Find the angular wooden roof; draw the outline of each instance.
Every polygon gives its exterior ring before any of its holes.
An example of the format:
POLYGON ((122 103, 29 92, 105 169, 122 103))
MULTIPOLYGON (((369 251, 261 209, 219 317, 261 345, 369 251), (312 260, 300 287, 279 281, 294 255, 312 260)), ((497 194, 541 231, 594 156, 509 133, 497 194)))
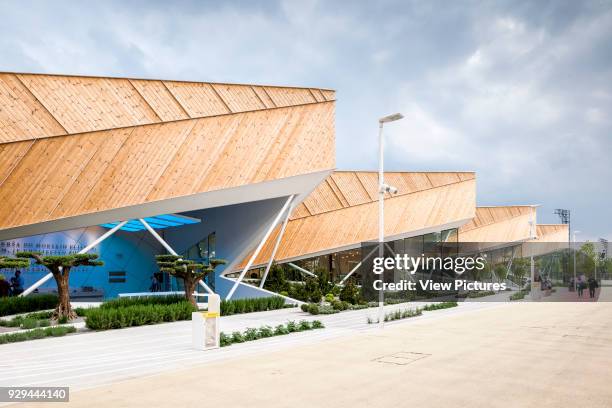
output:
POLYGON ((334 91, 321 89, 222 84, 131 79, 0 73, 0 230, 61 219, 178 197, 333 169, 335 165, 334 91))
MULTIPOLYGON (((362 242, 376 239, 378 228, 378 205, 376 201, 377 172, 349 171, 336 171, 317 187, 294 212, 288 224, 275 258, 279 262, 337 250, 358 245, 362 242)), ((399 188, 398 194, 385 198, 385 237, 408 235, 415 232, 447 225, 458 225, 474 217, 476 186, 475 174, 471 172, 452 172, 436 173, 414 172, 385 173, 385 181, 399 188)), ((255 267, 268 261, 280 227, 276 228, 254 263, 255 267)), ((246 264, 249 256, 235 270, 246 264)))
POLYGON ((527 240, 530 239, 530 221, 536 222, 536 206, 528 205, 515 205, 513 206, 480 206, 476 208, 476 216, 468 223, 462 226, 459 230, 459 240, 463 242, 481 242, 504 243, 527 240))
POLYGON ((325 89, 247 85, 157 80, 12 73, 0 73, 0 143, 62 135, 120 128, 173 121, 325 102, 335 100, 335 91, 325 89))
POLYGON ((537 242, 548 242, 559 243, 568 242, 569 235, 569 226, 566 224, 537 224, 537 242))

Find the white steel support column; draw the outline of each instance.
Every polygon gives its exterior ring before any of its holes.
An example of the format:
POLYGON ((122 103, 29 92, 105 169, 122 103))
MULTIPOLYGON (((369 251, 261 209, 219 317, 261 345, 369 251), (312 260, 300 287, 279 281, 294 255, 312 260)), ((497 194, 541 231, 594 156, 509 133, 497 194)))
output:
POLYGON ((295 196, 296 195, 292 194, 288 198, 278 214, 270 225, 263 238, 253 253, 251 257, 241 273, 230 290, 226 297, 226 301, 230 299, 248 271, 257 257, 274 229, 278 224, 282 216, 289 207, 295 196))
MULTIPOLYGON (((129 220, 125 220, 106 232, 101 236, 90 244, 78 252, 78 254, 84 254, 109 237, 126 224, 129 220)), ((19 295, 23 297, 31 293, 50 279, 53 277, 52 273, 49 273, 40 279, 32 285, 19 295)))
POLYGON ((343 285, 346 280, 361 266, 363 261, 367 260, 378 248, 379 247, 375 247, 375 248, 371 250, 369 254, 352 269, 339 283, 341 285, 343 285))
MULTIPOLYGON (((141 223, 156 239, 169 253, 175 256, 179 256, 168 243, 164 241, 158 233, 143 219, 138 219, 141 223)), ((214 293, 211 288, 207 285, 200 279, 199 284, 210 294, 214 293)))
POLYGON ((301 272, 313 277, 316 277, 316 274, 313 273, 292 263, 288 263, 289 266, 301 272))
POLYGON ((292 202, 285 216, 282 226, 280 230, 268 263, 261 281, 259 287, 263 288, 275 256, 283 236, 289 219, 294 207, 292 202))

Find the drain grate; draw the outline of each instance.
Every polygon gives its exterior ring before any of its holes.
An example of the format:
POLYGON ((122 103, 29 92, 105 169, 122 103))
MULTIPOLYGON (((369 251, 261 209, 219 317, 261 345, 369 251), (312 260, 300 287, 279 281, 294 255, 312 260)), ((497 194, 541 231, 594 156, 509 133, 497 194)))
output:
POLYGON ((432 355, 430 354, 414 352, 408 352, 402 351, 396 353, 376 358, 373 361, 381 363, 396 365, 406 365, 430 356, 432 355))

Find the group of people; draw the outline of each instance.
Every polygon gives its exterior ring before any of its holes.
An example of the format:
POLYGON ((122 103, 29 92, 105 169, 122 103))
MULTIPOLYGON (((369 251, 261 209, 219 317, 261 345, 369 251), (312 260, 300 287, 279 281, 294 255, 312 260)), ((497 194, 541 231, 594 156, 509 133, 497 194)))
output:
POLYGON ((582 274, 576 280, 572 277, 569 284, 569 291, 577 290, 579 298, 582 298, 584 293, 584 289, 589 288, 589 298, 595 298, 596 289, 599 287, 597 280, 590 276, 587 280, 582 274))
POLYGON ((10 278, 10 281, 7 281, 4 275, 0 274, 0 297, 17 296, 23 292, 24 279, 21 275, 21 271, 17 270, 14 275, 14 276, 10 278))

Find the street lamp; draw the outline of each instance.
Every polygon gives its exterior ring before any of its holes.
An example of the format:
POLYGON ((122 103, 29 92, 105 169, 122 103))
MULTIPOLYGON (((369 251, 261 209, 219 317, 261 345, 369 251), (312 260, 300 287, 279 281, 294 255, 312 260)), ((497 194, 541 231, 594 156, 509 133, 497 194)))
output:
MULTIPOLYGON (((384 154, 383 131, 383 124, 403 119, 403 115, 399 113, 396 113, 379 119, 379 189, 378 193, 379 205, 379 234, 378 238, 379 246, 379 258, 385 257, 383 248, 384 242, 384 194, 387 192, 393 194, 397 193, 397 188, 388 185, 384 183, 384 154)), ((384 294, 383 287, 381 284, 381 288, 379 291, 379 326, 384 328, 384 294)), ((384 281, 384 272, 381 275, 383 283, 384 281)))
POLYGON ((576 234, 580 233, 581 231, 576 230, 574 231, 573 232, 574 254, 573 255, 573 262, 574 282, 574 289, 576 292, 577 287, 576 272, 576 234))

